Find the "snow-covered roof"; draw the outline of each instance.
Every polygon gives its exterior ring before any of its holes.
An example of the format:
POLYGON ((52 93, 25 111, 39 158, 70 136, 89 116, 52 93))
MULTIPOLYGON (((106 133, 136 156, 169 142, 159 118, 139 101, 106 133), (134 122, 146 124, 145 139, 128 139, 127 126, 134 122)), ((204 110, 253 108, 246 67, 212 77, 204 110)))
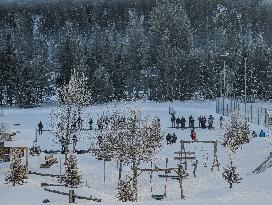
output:
POLYGON ((4 142, 4 147, 30 147, 32 146, 32 142, 27 140, 17 140, 13 141, 8 141, 4 142))
POLYGON ((12 138, 12 141, 8 141, 4 142, 4 147, 31 147, 33 145, 33 141, 35 138, 35 130, 33 129, 21 129, 16 131, 16 136, 15 134, 12 138))

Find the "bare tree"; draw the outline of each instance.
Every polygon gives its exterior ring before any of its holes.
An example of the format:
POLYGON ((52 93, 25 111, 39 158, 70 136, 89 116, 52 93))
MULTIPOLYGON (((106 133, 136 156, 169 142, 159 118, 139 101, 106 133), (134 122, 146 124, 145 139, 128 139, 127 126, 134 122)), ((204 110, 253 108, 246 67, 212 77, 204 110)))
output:
POLYGON ((66 153, 68 152, 68 148, 73 136, 82 128, 82 122, 81 115, 82 117, 83 108, 91 103, 91 95, 89 90, 87 87, 87 79, 82 72, 75 70, 74 71, 68 84, 62 87, 59 93, 63 103, 59 105, 57 109, 53 109, 51 113, 51 120, 50 125, 54 134, 59 140, 62 146, 62 150, 66 153))
POLYGON ((97 131, 96 154, 106 157, 113 157, 119 164, 119 180, 121 179, 122 167, 123 164, 132 164, 133 176, 133 189, 137 191, 137 168, 141 161, 150 161, 156 152, 161 146, 161 139, 162 141, 161 133, 160 118, 155 118, 149 121, 148 118, 145 118, 140 110, 136 109, 130 107, 124 111, 116 110, 109 114, 109 112, 103 112, 108 114, 105 114, 99 119, 103 124, 102 126, 103 128, 97 131))
POLYGON ((247 122, 243 116, 238 112, 233 112, 230 117, 230 119, 226 122, 225 127, 225 132, 222 145, 230 151, 229 155, 230 161, 230 163, 226 169, 224 169, 223 176, 224 179, 230 184, 230 188, 232 188, 232 184, 234 183, 238 183, 242 180, 241 179, 236 171, 236 167, 233 166, 233 159, 232 159, 238 149, 244 144, 245 144, 249 143, 251 138, 250 135, 249 124, 248 126, 247 122))

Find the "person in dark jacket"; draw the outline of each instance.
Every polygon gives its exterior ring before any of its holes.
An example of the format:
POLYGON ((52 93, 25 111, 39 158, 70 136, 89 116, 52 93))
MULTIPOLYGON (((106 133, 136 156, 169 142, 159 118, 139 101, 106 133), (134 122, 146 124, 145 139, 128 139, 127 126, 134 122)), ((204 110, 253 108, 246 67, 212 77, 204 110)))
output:
POLYGON ((180 120, 179 116, 176 120, 176 128, 178 129, 180 125, 180 120))
POLYGON ((172 135, 169 133, 166 135, 166 138, 167 144, 171 144, 172 135))
POLYGON ((89 127, 91 131, 93 129, 92 124, 93 126, 93 119, 91 117, 89 121, 89 127))
POLYGON ((220 122, 220 128, 222 128, 224 119, 222 115, 219 120, 220 122))
POLYGON ((257 136, 257 134, 254 130, 252 133, 252 138, 256 138, 257 136))
POLYGON ((201 128, 204 129, 206 128, 206 120, 207 122, 205 115, 204 117, 203 115, 202 120, 201 128))
POLYGON ((176 119, 174 114, 172 114, 171 118, 172 128, 176 127, 175 126, 175 123, 176 119))
POLYGON ((265 133, 262 129, 259 135, 259 137, 265 137, 265 133))
POLYGON ((182 129, 186 129, 185 128, 186 119, 182 116, 180 120, 181 126, 182 129))
POLYGON ((214 119, 212 115, 210 115, 208 119, 208 129, 212 129, 213 127, 213 125, 214 119))
POLYGON ((43 125, 41 121, 38 123, 38 129, 39 135, 41 135, 43 130, 43 125))
POLYGON ((176 143, 177 137, 175 133, 173 133, 172 137, 171 144, 176 143))
POLYGON ((201 127, 202 118, 201 114, 198 118, 199 126, 200 129, 201 127))
POLYGON ((77 141, 77 136, 75 135, 73 135, 72 139, 73 145, 73 149, 74 151, 77 144, 78 140, 77 141))
POLYGON ((194 128, 194 123, 195 121, 192 115, 189 117, 189 128, 194 128))

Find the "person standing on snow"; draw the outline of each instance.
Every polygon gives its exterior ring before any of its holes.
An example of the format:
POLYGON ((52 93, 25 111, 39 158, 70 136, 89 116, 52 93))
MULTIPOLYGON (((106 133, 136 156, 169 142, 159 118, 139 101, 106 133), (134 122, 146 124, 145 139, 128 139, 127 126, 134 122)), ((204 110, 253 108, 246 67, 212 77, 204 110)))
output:
POLYGON ((182 116, 180 120, 181 126, 182 129, 186 129, 185 128, 186 119, 182 116))
POLYGON ((214 119, 212 115, 210 115, 208 119, 208 129, 212 129, 213 127, 213 123, 214 119))
POLYGON ((175 126, 175 123, 176 119, 174 114, 172 114, 171 118, 172 128, 176 127, 175 126))
POLYGON ((39 135, 41 135, 43 130, 43 125, 41 121, 38 123, 38 129, 39 135))
POLYGON ((260 137, 265 137, 265 132, 262 130, 261 129, 259 136, 260 137))
POLYGON ((194 121, 195 121, 192 115, 189 117, 189 128, 194 128, 194 121))
POLYGON ((220 122, 220 128, 222 128, 224 119, 222 115, 219 120, 220 122))
POLYGON ((201 128, 202 118, 201 114, 198 118, 199 126, 199 128, 201 128))
POLYGON ((252 138, 256 138, 257 136, 257 134, 254 130, 252 133, 252 138))
POLYGON ((196 139, 196 134, 194 130, 192 128, 191 133, 191 138, 194 142, 196 139))
POLYGON ((75 150, 76 145, 78 141, 76 135, 73 135, 72 139, 73 143, 73 150, 75 150))
POLYGON ((93 120, 94 119, 90 118, 89 123, 89 129, 92 130, 93 128, 92 129, 93 120))
POLYGON ((180 123, 180 119, 179 116, 176 120, 176 126, 178 130, 180 123))

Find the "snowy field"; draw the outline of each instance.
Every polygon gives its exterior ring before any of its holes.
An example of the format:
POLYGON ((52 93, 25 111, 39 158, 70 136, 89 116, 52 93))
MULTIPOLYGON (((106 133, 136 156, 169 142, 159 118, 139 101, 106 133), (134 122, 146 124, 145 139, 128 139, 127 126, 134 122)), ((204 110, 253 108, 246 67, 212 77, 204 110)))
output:
MULTIPOLYGON (((216 205, 223 204, 243 204, 247 205, 252 204, 259 204, 270 205, 272 200, 272 168, 268 169, 264 172, 260 174, 250 174, 254 169, 262 163, 272 150, 269 138, 255 138, 241 149, 237 151, 235 165, 240 175, 243 179, 240 184, 234 184, 233 188, 229 190, 229 186, 222 176, 223 168, 228 162, 227 154, 223 147, 219 143, 218 150, 218 157, 220 165, 220 171, 211 171, 213 156, 213 146, 208 144, 204 145, 198 144, 186 145, 186 150, 195 152, 199 163, 196 173, 197 178, 193 178, 191 162, 188 163, 189 171, 190 176, 183 181, 183 185, 185 200, 180 200, 180 192, 178 180, 168 179, 167 184, 167 197, 161 201, 157 201, 151 198, 149 173, 140 174, 138 188, 139 192, 138 195, 139 199, 136 203, 140 205, 157 204, 170 204, 174 205, 181 204, 189 205, 202 204, 216 205), (207 168, 203 165, 207 162, 207 168)), ((174 107, 177 112, 177 116, 184 116, 188 122, 188 117, 192 114, 196 120, 199 115, 205 115, 207 118, 211 113, 215 119, 215 130, 209 130, 196 129, 197 136, 198 140, 221 140, 223 133, 219 126, 219 116, 215 112, 215 102, 183 102, 165 103, 139 102, 138 105, 150 116, 158 116, 161 120, 162 130, 165 135, 169 132, 176 133, 178 139, 176 144, 171 145, 167 145, 164 139, 162 149, 153 162, 159 167, 165 168, 165 158, 169 159, 169 167, 177 166, 178 161, 174 159, 174 152, 180 150, 180 140, 191 140, 189 129, 185 130, 169 128, 171 124, 168 108, 170 106, 174 107)), ((98 161, 93 154, 77 155, 79 169, 82 175, 82 184, 79 188, 75 189, 75 193, 85 196, 92 195, 103 200, 100 204, 121 204, 116 200, 117 190, 117 181, 118 175, 116 163, 114 161, 106 162, 106 180, 104 185, 103 178, 103 161, 98 161)), ((43 182, 57 184, 57 178, 43 177, 30 174, 25 185, 12 187, 10 184, 4 184, 5 173, 8 171, 9 163, 0 163, 0 204, 19 205, 33 205, 42 204, 44 199, 50 199, 49 204, 68 204, 68 197, 55 194, 44 191, 40 184, 43 182)), ((31 143, 35 138, 35 129, 40 119, 44 125, 44 129, 48 128, 51 111, 53 107, 47 106, 43 106, 39 108, 29 109, 4 109, 5 117, 1 117, 0 120, 7 122, 12 130, 21 132, 25 139, 21 139, 31 143)), ((38 135, 38 145, 44 150, 60 150, 60 144, 58 144, 56 138, 49 132, 45 132, 41 135, 38 135)), ((55 164, 49 169, 40 169, 39 165, 44 162, 44 153, 39 156, 30 157, 29 170, 45 173, 59 174, 59 164, 55 164)), ((157 176, 162 173, 153 173, 153 194, 164 194, 165 179, 157 176)), ((90 131, 87 135, 82 135, 79 139, 78 148, 85 149, 90 146, 89 138, 94 137, 94 131, 90 131)), ((102 112, 106 105, 99 105, 88 108, 88 116, 92 116, 95 122, 98 117, 102 112)), ((98 203, 83 200, 76 199, 77 204, 89 204, 98 203)), ((69 188, 59 187, 52 187, 54 189, 68 192, 69 188)), ((250 126, 258 132, 264 127, 250 126)), ((142 163, 140 167, 147 168, 151 165, 142 163)), ((63 161, 63 156, 59 154, 54 156, 63 161)), ((123 107, 123 103, 116 103, 115 106, 119 107, 123 107)), ((130 171, 130 167, 126 167, 126 171, 130 171)), ((83 126, 88 127, 87 123, 83 126)))

